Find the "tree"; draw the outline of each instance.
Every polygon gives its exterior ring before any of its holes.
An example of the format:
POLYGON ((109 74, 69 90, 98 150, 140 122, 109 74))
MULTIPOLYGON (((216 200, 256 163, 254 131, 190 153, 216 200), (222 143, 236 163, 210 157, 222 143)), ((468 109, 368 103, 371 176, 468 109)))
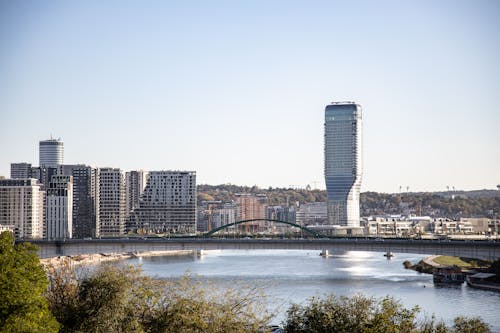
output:
POLYGON ((43 296, 48 284, 48 280, 36 254, 36 247, 30 243, 14 244, 14 236, 9 232, 2 232, 0 236, 0 326, 0 332, 58 332, 59 325, 49 310, 47 302, 43 296))
POLYGON ((66 266, 51 273, 51 285, 47 294, 52 310, 63 326, 61 332, 204 332, 208 333, 223 332, 256 332, 267 325, 269 319, 261 301, 262 297, 256 289, 228 290, 223 292, 194 281, 187 276, 180 279, 167 281, 153 278, 142 275, 140 269, 129 266, 104 265, 80 278, 71 267, 66 266))
POLYGON ((253 288, 240 290, 231 289, 221 292, 193 280, 188 277, 184 277, 177 281, 170 281, 167 287, 166 297, 162 306, 160 306, 150 326, 151 330, 155 332, 167 332, 171 333, 182 332, 221 332, 266 332, 261 329, 267 325, 269 320, 262 302, 262 296, 259 290, 253 288))
POLYGON ((287 312, 287 316, 284 326, 286 332, 291 333, 308 332, 312 333, 321 332, 339 332, 346 333, 350 332, 354 333, 361 332, 411 332, 416 326, 415 316, 418 312, 418 306, 409 310, 402 307, 400 303, 389 297, 383 299, 378 301, 373 298, 360 295, 356 295, 351 298, 344 296, 338 297, 330 295, 323 299, 317 298, 311 298, 308 305, 302 306, 293 304, 287 312))
POLYGON ((287 320, 284 326, 286 333, 311 332, 360 332, 362 328, 367 324, 368 317, 366 316, 371 310, 374 304, 374 300, 363 296, 356 296, 351 299, 344 297, 337 298, 336 296, 330 295, 324 299, 316 298, 311 298, 307 306, 292 305, 287 312, 287 320))
POLYGON ((286 319, 283 325, 286 333, 306 333, 338 332, 345 333, 349 332, 356 333, 376 333, 380 332, 391 333, 487 333, 491 332, 489 326, 479 318, 473 318, 459 317, 455 318, 453 327, 449 328, 441 321, 436 322, 434 317, 418 322, 417 317, 420 310, 417 306, 410 309, 403 307, 401 303, 390 297, 378 299, 357 295, 350 298, 345 296, 338 297, 330 295, 322 299, 314 297, 305 305, 292 304, 288 310, 286 319))
POLYGON ((454 319, 454 324, 451 332, 456 333, 487 333, 491 332, 488 324, 487 324, 478 317, 470 318, 459 316, 454 319))

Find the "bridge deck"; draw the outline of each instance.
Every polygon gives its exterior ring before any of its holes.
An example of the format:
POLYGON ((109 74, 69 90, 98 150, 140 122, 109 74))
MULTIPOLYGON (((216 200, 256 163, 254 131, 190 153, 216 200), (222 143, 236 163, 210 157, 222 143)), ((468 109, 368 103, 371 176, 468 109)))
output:
POLYGON ((495 260, 500 258, 500 242, 482 241, 455 241, 388 239, 305 239, 228 239, 206 238, 160 238, 156 239, 106 239, 78 240, 74 239, 62 241, 31 241, 39 247, 39 256, 43 258, 99 253, 117 253, 180 250, 220 250, 231 249, 246 250, 269 249, 302 250, 327 250, 331 252, 358 251, 390 252, 399 253, 410 253, 432 255, 447 255, 488 260, 495 260))

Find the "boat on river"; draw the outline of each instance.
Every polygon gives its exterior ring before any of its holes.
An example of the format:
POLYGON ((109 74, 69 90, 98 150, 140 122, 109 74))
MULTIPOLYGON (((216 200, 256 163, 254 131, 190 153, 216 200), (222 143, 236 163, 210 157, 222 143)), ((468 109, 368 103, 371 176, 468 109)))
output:
POLYGON ((474 288, 498 291, 500 292, 500 283, 496 282, 495 283, 496 274, 490 273, 477 273, 472 275, 468 275, 466 278, 467 285, 474 288))
POLYGON ((465 280, 465 275, 458 266, 448 266, 446 267, 440 267, 435 269, 433 273, 433 282, 436 284, 462 284, 465 280))

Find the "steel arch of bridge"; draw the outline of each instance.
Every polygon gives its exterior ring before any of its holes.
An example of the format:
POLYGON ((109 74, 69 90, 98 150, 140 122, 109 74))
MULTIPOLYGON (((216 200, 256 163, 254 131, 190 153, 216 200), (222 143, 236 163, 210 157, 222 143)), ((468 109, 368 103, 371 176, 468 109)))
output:
POLYGON ((227 224, 212 230, 204 234, 204 236, 209 237, 213 235, 217 232, 228 228, 232 226, 234 226, 242 224, 249 222, 261 221, 265 221, 279 223, 299 228, 304 231, 315 236, 315 237, 324 238, 328 238, 328 237, 315 231, 303 226, 297 224, 292 222, 273 219, 249 219, 247 220, 243 220, 227 224))

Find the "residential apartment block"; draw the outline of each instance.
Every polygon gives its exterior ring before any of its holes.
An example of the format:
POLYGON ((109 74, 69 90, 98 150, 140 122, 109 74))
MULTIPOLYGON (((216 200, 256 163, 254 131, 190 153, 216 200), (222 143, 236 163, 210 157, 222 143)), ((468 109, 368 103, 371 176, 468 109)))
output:
POLYGON ((22 162, 20 163, 11 163, 10 176, 11 179, 25 179, 32 178, 32 171, 31 173, 32 166, 30 163, 22 162))
POLYGON ((196 233, 196 173, 192 171, 150 171, 147 183, 139 203, 139 207, 135 208, 128 220, 128 229, 138 233, 155 234, 171 233, 176 234, 196 233))
POLYGON ((99 197, 98 202, 99 212, 99 217, 96 234, 98 236, 119 236, 125 233, 126 206, 125 189, 125 181, 124 174, 119 168, 99 168, 99 197))
POLYGON ((58 175, 54 175, 46 191, 46 239, 63 239, 72 238, 73 231, 73 227, 72 223, 73 219, 73 176, 58 175))
POLYGON ((138 171, 134 171, 126 172, 125 176, 126 190, 126 204, 127 216, 129 216, 131 212, 139 206, 139 202, 142 195, 146 186, 148 176, 148 172, 140 170, 138 171))
POLYGON ((99 169, 90 166, 79 164, 81 165, 60 165, 57 170, 58 175, 72 176, 73 180, 73 197, 72 220, 73 232, 72 237, 80 239, 99 236, 98 230, 99 220, 99 207, 98 203, 99 197, 99 169))
MULTIPOLYGON (((257 194, 257 195, 246 193, 238 193, 240 194, 235 194, 237 207, 237 215, 236 217, 237 221, 249 220, 256 219, 265 219, 266 217, 267 198, 265 195, 257 194)), ((254 221, 243 224, 239 228, 240 230, 247 233, 250 232, 256 232, 264 230, 267 224, 265 221, 254 221)))
POLYGON ((0 224, 4 230, 12 230, 16 238, 35 239, 43 238, 44 234, 45 208, 45 194, 40 183, 35 179, 0 179, 0 224))
POLYGON ((237 205, 233 202, 211 201, 203 201, 198 208, 198 213, 197 230, 200 232, 207 232, 225 225, 233 223, 236 221, 237 205))
POLYGON ((325 202, 314 202, 310 203, 307 203, 300 205, 296 212, 296 224, 307 226, 308 225, 323 225, 328 224, 327 203, 325 202))

